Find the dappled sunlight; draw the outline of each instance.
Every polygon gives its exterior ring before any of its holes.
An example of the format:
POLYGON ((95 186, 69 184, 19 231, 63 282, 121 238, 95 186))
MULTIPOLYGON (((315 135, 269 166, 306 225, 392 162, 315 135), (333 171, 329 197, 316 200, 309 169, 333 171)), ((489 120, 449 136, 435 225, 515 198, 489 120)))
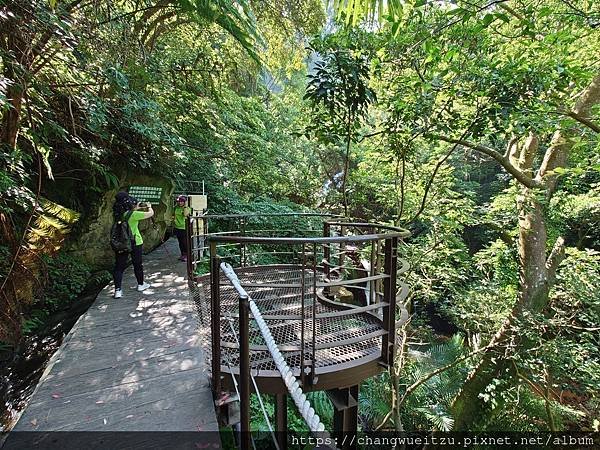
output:
MULTIPOLYGON (((127 291, 121 299, 112 298, 112 289, 103 289, 96 302, 82 318, 55 358, 54 363, 32 402, 31 414, 36 415, 24 422, 25 429, 43 430, 96 429, 161 429, 161 419, 152 419, 153 414, 179 414, 182 403, 192 408, 186 417, 192 418, 212 410, 200 407, 199 395, 207 389, 207 373, 199 341, 193 303, 189 300, 186 279, 168 266, 173 262, 158 253, 151 263, 165 268, 152 271, 145 279, 152 286, 143 292, 127 291), (51 419, 59 420, 62 414, 65 422, 50 424, 51 419)), ((178 422, 172 420, 164 426, 191 430, 191 425, 173 425, 178 422)), ((135 282, 131 269, 125 272, 124 283, 135 282)))

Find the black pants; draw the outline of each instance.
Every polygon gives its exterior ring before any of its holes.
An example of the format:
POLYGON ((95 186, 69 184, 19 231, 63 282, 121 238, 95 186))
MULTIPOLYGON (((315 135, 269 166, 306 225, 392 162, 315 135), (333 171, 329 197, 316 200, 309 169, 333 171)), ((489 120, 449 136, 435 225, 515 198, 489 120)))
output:
MULTIPOLYGON (((113 272, 115 288, 120 290, 122 287, 122 282, 123 274, 128 262, 129 253, 121 253, 119 254, 115 253, 116 260, 114 270, 113 272)), ((142 251, 143 245, 138 245, 133 247, 131 254, 135 274, 138 284, 143 284, 144 280, 142 257, 142 251)))
POLYGON ((187 254, 186 229, 179 229, 175 228, 174 231, 176 236, 178 240, 179 248, 182 256, 187 254))

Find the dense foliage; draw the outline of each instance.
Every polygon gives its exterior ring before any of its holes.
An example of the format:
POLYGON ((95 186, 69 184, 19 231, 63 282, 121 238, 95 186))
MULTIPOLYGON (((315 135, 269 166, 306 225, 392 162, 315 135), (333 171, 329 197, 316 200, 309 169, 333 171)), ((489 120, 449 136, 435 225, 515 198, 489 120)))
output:
MULTIPOLYGON (((333 2, 338 15, 326 23, 321 1, 164 1, 136 0, 99 2, 16 0, 0 5, 0 113, 3 117, 0 147, 0 270, 2 280, 0 341, 17 342, 22 331, 34 328, 43 317, 22 315, 36 309, 45 285, 49 312, 80 289, 88 269, 62 256, 47 265, 38 255, 53 256, 90 221, 101 194, 118 186, 125 172, 165 175, 174 180, 205 180, 212 212, 285 212, 317 207, 408 228, 413 234, 400 249, 412 266, 405 276, 412 289, 408 303, 413 317, 404 332, 397 367, 361 386, 361 425, 362 429, 598 430, 600 406, 600 74, 600 11, 596 2, 555 0, 484 2, 375 1, 333 2), (66 266, 74 279, 61 281, 52 274, 66 266), (33 273, 40 283, 19 284, 33 273)), ((330 405, 322 394, 311 397, 323 417, 330 421, 330 405)), ((263 426, 259 408, 254 400, 256 426, 263 426)), ((291 418, 291 428, 302 430, 301 421, 291 418)))
POLYGON ((404 251, 413 266, 407 276, 412 288, 413 326, 407 338, 428 342, 438 333, 462 332, 473 355, 447 369, 454 372, 462 363, 473 369, 470 378, 452 376, 445 380, 422 373, 415 390, 404 384, 428 366, 421 360, 416 362, 408 355, 396 369, 396 411, 381 425, 425 429, 532 429, 597 428, 598 390, 589 385, 600 359, 596 311, 600 297, 592 285, 597 273, 599 126, 598 10, 593 2, 453 2, 389 2, 362 2, 340 2, 339 9, 342 25, 335 34, 346 36, 355 32, 347 27, 366 17, 364 28, 370 29, 358 51, 373 53, 370 75, 378 103, 353 155, 356 164, 350 168, 350 205, 354 214, 384 217, 414 231, 404 251), (436 381, 446 387, 427 399, 423 390, 436 381), (416 420, 413 413, 427 407, 430 414, 416 420))
POLYGON ((319 189, 319 180, 304 175, 311 167, 312 144, 305 138, 296 137, 301 106, 296 99, 302 95, 303 38, 319 29, 324 17, 318 2, 282 4, 268 11, 261 11, 262 2, 230 1, 209 2, 193 1, 38 2, 12 1, 0 7, 2 30, 0 34, 0 112, 3 120, 0 147, 0 219, 2 226, 2 252, 8 256, 2 267, 2 309, 5 314, 0 324, 0 341, 18 342, 23 324, 23 313, 44 296, 39 292, 48 281, 48 268, 39 255, 54 255, 71 231, 73 241, 94 219, 97 203, 105 192, 118 187, 126 174, 165 175, 177 184, 184 180, 204 181, 211 199, 211 210, 224 212, 244 210, 255 196, 314 206, 313 192, 319 189), (258 55, 258 50, 268 45, 269 53, 258 55), (30 237, 45 239, 43 248, 30 237), (264 35, 258 32, 259 26, 270 31, 264 35), (270 89, 262 80, 271 80, 270 89), (274 56, 286 53, 285 59, 274 56))

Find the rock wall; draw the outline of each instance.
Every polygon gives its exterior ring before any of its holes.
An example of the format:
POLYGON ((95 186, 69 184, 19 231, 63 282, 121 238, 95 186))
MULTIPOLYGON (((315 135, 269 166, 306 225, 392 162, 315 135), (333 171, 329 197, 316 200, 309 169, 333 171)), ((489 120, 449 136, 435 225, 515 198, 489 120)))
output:
POLYGON ((161 244, 167 228, 170 224, 173 211, 173 202, 172 198, 174 187, 172 181, 164 177, 129 174, 122 178, 119 189, 112 190, 105 193, 94 214, 94 218, 91 222, 87 230, 83 232, 77 240, 70 245, 69 252, 96 268, 110 268, 114 263, 114 254, 111 249, 109 243, 110 230, 113 222, 112 209, 116 193, 133 185, 144 186, 154 186, 163 188, 160 204, 153 206, 155 212, 154 225, 150 219, 141 221, 139 227, 144 239, 144 252, 149 251, 161 244))

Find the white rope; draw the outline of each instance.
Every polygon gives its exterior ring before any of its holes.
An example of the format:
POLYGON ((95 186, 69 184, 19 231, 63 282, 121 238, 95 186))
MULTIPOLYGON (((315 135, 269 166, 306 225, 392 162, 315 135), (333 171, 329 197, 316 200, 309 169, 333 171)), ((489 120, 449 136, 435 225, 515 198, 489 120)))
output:
MULTIPOLYGON (((315 412, 305 394, 303 393, 298 381, 279 350, 275 341, 258 308, 249 295, 249 301, 250 309, 265 341, 277 368, 290 394, 300 413, 313 433, 325 433, 325 428, 319 417, 315 412)), ((238 292, 242 294, 248 295, 241 285, 239 280, 232 267, 226 263, 221 263, 221 268, 238 292)))

